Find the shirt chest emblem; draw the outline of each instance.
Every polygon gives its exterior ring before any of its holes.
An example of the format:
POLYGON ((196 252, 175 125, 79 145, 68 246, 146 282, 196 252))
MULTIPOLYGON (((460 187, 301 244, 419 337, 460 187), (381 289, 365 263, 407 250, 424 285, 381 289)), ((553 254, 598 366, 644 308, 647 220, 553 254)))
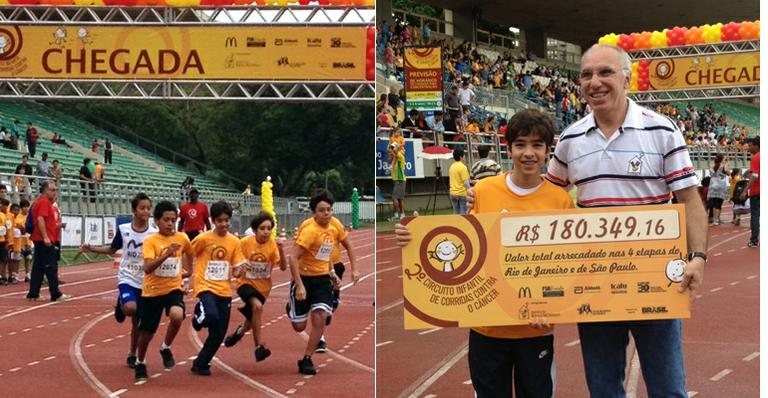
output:
POLYGON ((643 162, 642 163, 643 154, 640 154, 635 156, 629 160, 628 165, 627 173, 630 174, 634 174, 638 175, 641 174, 642 170, 643 162))

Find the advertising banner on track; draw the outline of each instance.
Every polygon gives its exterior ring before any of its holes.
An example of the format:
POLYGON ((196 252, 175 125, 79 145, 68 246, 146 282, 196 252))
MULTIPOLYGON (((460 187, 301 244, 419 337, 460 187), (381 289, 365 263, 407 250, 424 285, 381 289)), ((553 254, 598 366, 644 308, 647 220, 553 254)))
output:
POLYGON ((416 109, 429 115, 436 111, 443 109, 442 55, 440 47, 406 47, 404 53, 404 59, 406 102, 406 110, 416 109))
POLYGON ((642 206, 449 216, 425 216, 403 219, 414 239, 403 250, 402 272, 405 329, 417 329, 439 327, 477 327, 527 324, 536 318, 545 318, 550 323, 566 323, 677 318, 690 318, 690 294, 678 292, 686 264, 682 258, 687 251, 684 207, 680 205, 642 206))
POLYGON ((42 26, 0 25, 0 78, 145 79, 178 80, 188 79, 235 80, 365 80, 366 54, 366 27, 317 27, 295 26, 287 27, 219 26, 108 26, 78 25, 42 26))
POLYGON ((693 89, 707 87, 721 87, 747 85, 760 85, 760 61, 759 52, 741 53, 664 59, 650 60, 649 71, 650 90, 693 89))

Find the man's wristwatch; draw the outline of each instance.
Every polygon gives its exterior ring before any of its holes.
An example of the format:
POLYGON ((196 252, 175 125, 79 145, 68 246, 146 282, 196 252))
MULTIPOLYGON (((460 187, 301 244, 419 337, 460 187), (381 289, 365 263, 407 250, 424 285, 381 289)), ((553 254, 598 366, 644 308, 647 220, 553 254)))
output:
POLYGON ((706 264, 707 262, 707 257, 706 253, 702 252, 695 252, 695 251, 689 253, 687 259, 689 261, 696 257, 703 259, 706 264))

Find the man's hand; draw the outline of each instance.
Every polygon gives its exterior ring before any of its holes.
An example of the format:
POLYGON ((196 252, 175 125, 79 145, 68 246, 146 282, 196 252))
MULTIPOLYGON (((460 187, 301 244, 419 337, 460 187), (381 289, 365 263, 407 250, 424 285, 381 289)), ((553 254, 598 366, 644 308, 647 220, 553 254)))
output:
POLYGON ((467 203, 466 203, 468 211, 473 209, 474 203, 474 192, 473 188, 468 188, 467 193, 467 203))
POLYGON ((706 263, 702 258, 694 257, 691 261, 687 262, 683 279, 678 290, 681 293, 688 289, 692 292, 701 288, 703 284, 704 269, 706 263))
POLYGON ((45 247, 46 246, 50 246, 48 247, 52 246, 52 244, 51 240, 47 237, 45 237, 43 242, 44 242, 45 247))
POLYGON ((547 318, 537 317, 538 318, 531 319, 529 323, 529 327, 530 326, 537 329, 548 329, 552 327, 548 322, 547 318))
POLYGON ((82 244, 80 247, 79 251, 82 253, 87 253, 91 252, 91 248, 89 244, 82 244))
POLYGON ((296 281, 295 290, 295 297, 297 301, 301 301, 305 300, 307 296, 305 288, 302 282, 300 281, 296 281))
MULTIPOLYGON (((412 235, 406 226, 402 224, 398 223, 395 225, 396 243, 397 245, 403 247, 407 245, 412 239, 412 235)), ((413 211, 413 216, 416 217, 419 215, 417 211, 413 211)))

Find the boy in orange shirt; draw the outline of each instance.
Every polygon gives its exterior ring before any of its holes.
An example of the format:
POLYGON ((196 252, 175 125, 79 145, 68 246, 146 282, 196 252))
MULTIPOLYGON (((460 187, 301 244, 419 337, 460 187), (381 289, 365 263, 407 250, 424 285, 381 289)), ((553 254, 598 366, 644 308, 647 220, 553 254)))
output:
POLYGON ((12 215, 9 211, 10 200, 4 198, 0 198, 0 284, 14 284, 19 283, 9 271, 9 253, 13 245, 13 237, 12 228, 13 226, 12 215))
POLYGON ((195 307, 192 323, 194 329, 198 331, 203 327, 208 328, 208 335, 191 368, 192 373, 207 376, 211 374, 210 363, 225 337, 229 322, 232 291, 230 281, 232 269, 239 267, 245 263, 245 259, 240 248, 240 240, 228 231, 233 210, 226 202, 220 201, 210 205, 210 212, 214 228, 197 236, 191 243, 192 253, 195 258, 194 275, 193 282, 194 294, 199 300, 195 307))
POLYGON ((22 231, 25 219, 21 221, 20 214, 20 207, 17 203, 10 206, 10 211, 12 215, 12 239, 9 241, 13 243, 9 247, 9 261, 10 277, 11 283, 18 283, 18 274, 21 255, 22 231), (20 225, 19 221, 23 222, 20 225))
POLYGON ((176 206, 168 201, 161 201, 154 207, 153 216, 159 232, 149 236, 144 240, 142 250, 144 261, 143 267, 145 274, 142 286, 142 293, 138 303, 138 338, 137 361, 135 368, 136 384, 142 384, 149 380, 145 360, 147 348, 157 329, 164 311, 170 319, 160 351, 165 369, 170 370, 175 364, 170 347, 179 330, 184 317, 183 293, 181 289, 182 278, 191 275, 191 245, 186 234, 176 231, 175 227, 178 215, 176 206))
MULTIPOLYGON (((540 319, 528 326, 502 326, 473 328, 470 332, 468 360, 472 384, 478 398, 514 396, 519 397, 549 397, 554 395, 553 328, 540 319)), ((507 149, 514 166, 511 172, 481 180, 474 186, 475 196, 474 205, 470 214, 574 208, 573 202, 567 192, 540 176, 540 172, 549 155, 549 149, 554 139, 554 128, 550 117, 537 110, 529 109, 518 112, 510 119, 506 133, 507 149)), ((406 227, 397 223, 396 230, 398 244, 404 246, 412 239, 406 227)))
POLYGON ((29 238, 29 232, 25 230, 26 220, 28 216, 30 207, 30 203, 27 199, 22 199, 19 204, 21 212, 17 217, 17 225, 20 225, 22 235, 19 241, 21 258, 23 259, 25 276, 24 281, 29 283, 30 277, 30 265, 32 258, 31 242, 29 238))
POLYGON ((239 309, 245 318, 244 322, 230 335, 223 341, 226 347, 234 346, 243 336, 246 330, 251 330, 255 346, 254 354, 257 362, 264 360, 271 355, 271 351, 265 347, 261 338, 261 319, 263 307, 272 287, 271 272, 278 265, 281 271, 286 271, 286 260, 283 250, 283 239, 275 240, 272 236, 272 230, 274 226, 274 221, 271 215, 262 211, 253 218, 251 225, 254 235, 244 237, 240 241, 240 249, 247 260, 246 264, 233 270, 233 274, 237 277, 237 293, 245 305, 239 309))

